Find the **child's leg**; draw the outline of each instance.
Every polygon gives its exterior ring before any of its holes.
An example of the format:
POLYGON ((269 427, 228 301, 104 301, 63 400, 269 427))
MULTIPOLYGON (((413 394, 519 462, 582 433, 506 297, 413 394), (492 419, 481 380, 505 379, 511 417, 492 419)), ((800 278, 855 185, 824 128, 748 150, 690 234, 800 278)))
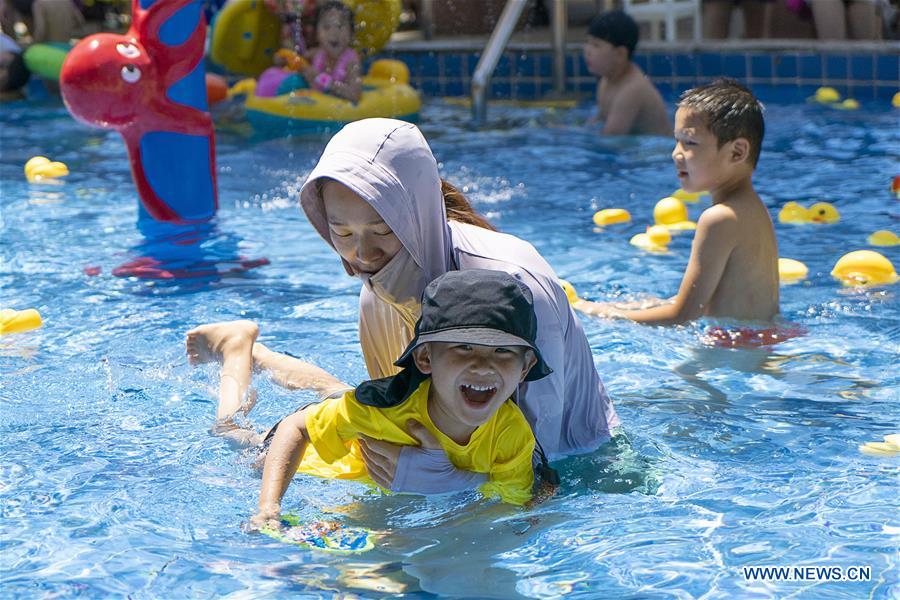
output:
POLYGON ((264 344, 257 342, 252 347, 252 356, 256 367, 268 371, 273 380, 279 385, 292 390, 301 389, 314 391, 323 396, 340 391, 352 388, 320 367, 293 357, 270 350, 264 344))
MULTIPOLYGON (((252 375, 254 343, 258 334, 258 327, 250 321, 235 321, 204 325, 187 332, 186 345, 189 362, 193 365, 205 363, 218 359, 222 362, 217 420, 229 419, 244 406, 252 375)), ((245 408, 245 412, 252 408, 252 402, 245 408)))

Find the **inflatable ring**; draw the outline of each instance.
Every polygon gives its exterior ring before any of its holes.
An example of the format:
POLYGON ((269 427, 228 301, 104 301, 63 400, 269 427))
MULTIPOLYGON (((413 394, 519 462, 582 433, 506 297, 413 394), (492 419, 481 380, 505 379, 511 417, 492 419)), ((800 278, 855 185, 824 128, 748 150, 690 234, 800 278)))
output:
POLYGON ((399 61, 383 59, 374 62, 363 80, 364 88, 360 101, 355 104, 347 100, 311 89, 302 89, 272 97, 255 96, 256 81, 248 78, 239 82, 228 92, 230 97, 240 94, 246 94, 245 106, 247 118, 255 130, 283 135, 331 132, 339 130, 344 124, 360 119, 376 117, 388 117, 411 121, 417 120, 421 102, 417 92, 408 85, 409 71, 405 64, 399 61))

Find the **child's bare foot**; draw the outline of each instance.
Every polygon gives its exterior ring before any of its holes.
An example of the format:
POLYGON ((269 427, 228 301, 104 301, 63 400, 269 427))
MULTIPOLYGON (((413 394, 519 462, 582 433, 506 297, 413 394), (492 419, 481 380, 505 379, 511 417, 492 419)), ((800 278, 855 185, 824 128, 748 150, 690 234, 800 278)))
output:
POLYGON ((186 336, 186 351, 190 365, 202 364, 215 360, 222 361, 224 356, 228 354, 244 354, 252 352, 252 347, 258 335, 258 327, 255 323, 245 320, 222 322, 203 325, 189 331, 186 336))

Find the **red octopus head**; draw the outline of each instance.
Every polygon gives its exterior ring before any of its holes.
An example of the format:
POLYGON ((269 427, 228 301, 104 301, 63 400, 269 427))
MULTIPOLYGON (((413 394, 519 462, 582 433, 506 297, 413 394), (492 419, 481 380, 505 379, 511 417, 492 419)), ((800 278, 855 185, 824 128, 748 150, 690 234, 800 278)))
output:
POLYGON ((117 129, 127 126, 156 93, 157 73, 145 49, 135 37, 104 33, 90 36, 82 40, 70 51, 63 64, 60 76, 60 87, 65 104, 73 116, 88 124, 117 129))

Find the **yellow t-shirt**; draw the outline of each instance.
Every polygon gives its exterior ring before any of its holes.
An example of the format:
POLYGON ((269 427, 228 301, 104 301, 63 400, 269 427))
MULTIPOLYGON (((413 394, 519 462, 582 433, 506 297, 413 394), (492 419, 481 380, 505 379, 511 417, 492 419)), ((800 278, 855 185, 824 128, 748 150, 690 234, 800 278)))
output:
POLYGON ((475 429, 467 445, 458 444, 438 430, 428 414, 427 402, 431 379, 427 378, 402 404, 387 408, 378 408, 361 404, 356 400, 354 392, 348 392, 339 398, 329 399, 305 409, 307 430, 312 443, 307 449, 298 471, 323 477, 349 479, 370 482, 356 439, 361 435, 401 445, 418 445, 418 441, 407 433, 406 424, 409 419, 417 420, 436 437, 453 465, 459 469, 488 474, 488 481, 478 488, 482 494, 513 504, 523 504, 531 498, 533 480, 532 457, 535 441, 532 431, 520 409, 510 400, 506 400, 488 422, 475 429))

